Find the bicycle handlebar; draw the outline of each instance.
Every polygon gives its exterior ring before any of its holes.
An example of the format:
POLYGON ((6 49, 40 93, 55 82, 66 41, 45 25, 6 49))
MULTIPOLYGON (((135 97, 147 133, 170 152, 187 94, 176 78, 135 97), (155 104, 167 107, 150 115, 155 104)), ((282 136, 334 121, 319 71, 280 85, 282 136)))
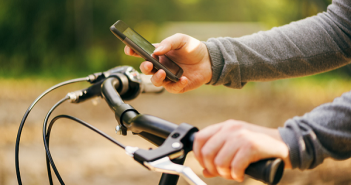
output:
MULTIPOLYGON (((153 150, 140 150, 133 147, 125 147, 119 143, 118 145, 125 149, 128 154, 132 154, 135 160, 151 170, 163 172, 159 185, 176 185, 179 175, 183 175, 190 184, 201 185, 205 183, 195 175, 190 168, 182 166, 184 162, 186 154, 192 150, 195 134, 199 129, 185 123, 178 125, 154 116, 140 114, 131 106, 122 100, 132 100, 142 92, 150 93, 156 93, 164 91, 162 87, 154 87, 151 82, 149 77, 141 75, 131 67, 127 66, 121 67, 117 67, 105 72, 94 73, 85 78, 76 79, 64 82, 56 85, 46 91, 33 102, 26 112, 21 122, 17 136, 15 151, 15 161, 18 184, 22 184, 19 169, 18 155, 19 147, 19 141, 24 123, 30 111, 39 100, 49 92, 61 86, 71 83, 81 81, 87 81, 93 84, 88 88, 70 93, 50 110, 45 119, 43 127, 43 132, 44 144, 46 140, 46 127, 47 119, 55 108, 64 101, 70 99, 72 103, 78 103, 96 96, 102 96, 114 112, 119 124, 117 128, 123 135, 127 135, 127 129, 160 147, 153 150), (171 174, 164 174, 169 172, 171 174)), ((279 182, 282 176, 284 168, 284 162, 280 159, 267 159, 250 164, 245 173, 256 179, 269 184, 275 184, 279 182)), ((50 162, 59 180, 60 177, 51 158, 50 162)), ((50 184, 52 183, 50 167, 48 164, 48 173, 50 184)), ((45 143, 47 155, 48 158, 50 153, 45 143)), ((84 126, 89 124, 81 122, 84 126)))
MULTIPOLYGON (((132 107, 129 105, 124 103, 122 99, 119 95, 116 89, 118 89, 117 85, 121 85, 117 76, 107 79, 102 85, 102 90, 101 88, 102 95, 111 108, 115 113, 117 119, 122 127, 124 135, 126 135, 126 131, 129 130, 136 134, 137 134, 155 144, 159 146, 163 143, 178 126, 178 125, 161 119, 153 116, 140 114, 132 107)), ((266 159, 250 164, 249 166, 244 173, 256 179, 269 184, 275 184, 279 182, 283 174, 284 168, 284 162, 280 159, 266 159)), ((192 133, 183 141, 187 141, 186 145, 191 147, 188 151, 192 151, 192 146, 194 139, 194 133, 192 133)))
MULTIPOLYGON (((164 141, 178 126, 178 125, 169 122, 153 116, 140 114, 129 124, 128 128, 134 133, 138 133, 142 137, 155 144, 159 147, 164 141)), ((250 164, 245 171, 245 173, 253 178, 266 183, 271 184, 277 184, 280 180, 283 174, 284 170, 284 163, 281 159, 278 158, 274 159, 266 159, 250 164)), ((192 148, 195 137, 196 131, 184 139, 186 146, 190 146, 189 151, 192 151, 192 148)))

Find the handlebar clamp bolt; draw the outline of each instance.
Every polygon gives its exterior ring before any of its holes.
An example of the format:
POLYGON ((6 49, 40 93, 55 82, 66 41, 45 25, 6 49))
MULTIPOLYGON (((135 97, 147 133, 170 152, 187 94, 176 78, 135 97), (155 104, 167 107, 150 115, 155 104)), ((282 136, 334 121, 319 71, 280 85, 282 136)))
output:
POLYGON ((177 149, 181 147, 181 144, 179 142, 175 142, 173 143, 172 144, 172 148, 177 149))
POLYGON ((116 133, 122 135, 122 126, 121 125, 117 125, 115 129, 116 133))
POLYGON ((180 136, 180 134, 179 133, 175 133, 170 137, 175 138, 176 138, 180 136))

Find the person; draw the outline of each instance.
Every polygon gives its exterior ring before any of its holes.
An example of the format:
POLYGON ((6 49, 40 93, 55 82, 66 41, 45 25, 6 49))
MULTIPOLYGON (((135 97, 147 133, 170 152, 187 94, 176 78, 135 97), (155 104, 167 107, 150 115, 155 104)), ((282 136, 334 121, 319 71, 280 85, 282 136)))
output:
MULTIPOLYGON (((167 91, 174 93, 181 93, 195 89, 204 84, 215 85, 223 85, 233 88, 241 88, 249 81, 263 81, 310 75, 335 69, 351 63, 351 0, 333 0, 332 4, 328 6, 327 11, 311 17, 269 30, 238 38, 211 38, 204 43, 185 34, 176 34, 165 39, 157 45, 154 54, 159 55, 167 54, 184 69, 183 75, 177 83, 165 80, 166 73, 161 69, 154 73, 152 63, 145 61, 140 66, 141 71, 146 74, 152 74, 152 83, 157 86, 164 86, 167 91)), ((219 176, 238 181, 243 181, 245 168, 251 163, 259 160, 273 157, 284 159, 286 169, 294 168, 305 169, 314 168, 326 158, 345 159, 351 157, 351 91, 337 98, 332 102, 320 106, 302 116, 292 118, 286 121, 283 127, 277 129, 267 128, 236 120, 230 120, 209 126, 196 134, 193 149, 196 158, 204 169, 203 173, 205 177, 219 176)), ((125 54, 133 56, 138 56, 129 47, 125 47, 125 54)))

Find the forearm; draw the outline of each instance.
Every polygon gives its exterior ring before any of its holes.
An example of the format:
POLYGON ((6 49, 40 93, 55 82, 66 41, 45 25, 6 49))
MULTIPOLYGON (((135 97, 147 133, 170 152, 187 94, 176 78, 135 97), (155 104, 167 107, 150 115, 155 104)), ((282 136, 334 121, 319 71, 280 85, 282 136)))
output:
POLYGON ((328 7, 328 11, 309 18, 270 30, 239 38, 215 38, 210 39, 205 43, 208 48, 211 57, 213 74, 210 84, 215 85, 224 85, 235 88, 240 88, 246 83, 252 81, 264 81, 301 76, 310 75, 335 69, 350 63, 351 53, 351 16, 350 12, 351 2, 344 0, 336 0, 328 7))
POLYGON ((313 168, 322 163, 325 158, 330 157, 337 159, 346 159, 351 157, 351 91, 335 99, 332 103, 328 103, 320 106, 301 117, 295 117, 292 119, 288 120, 283 128, 279 128, 280 135, 289 148, 290 152, 290 158, 293 168, 308 169, 313 168))

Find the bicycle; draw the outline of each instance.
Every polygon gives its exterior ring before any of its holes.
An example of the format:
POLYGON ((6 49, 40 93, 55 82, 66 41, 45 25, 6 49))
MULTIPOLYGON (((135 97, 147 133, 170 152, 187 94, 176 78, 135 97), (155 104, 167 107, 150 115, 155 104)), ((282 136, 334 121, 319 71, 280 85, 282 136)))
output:
MULTIPOLYGON (((53 184, 51 169, 52 168, 61 185, 65 184, 56 167, 49 148, 50 134, 53 126, 56 121, 63 118, 75 121, 94 131, 125 150, 127 154, 132 157, 143 166, 150 170, 163 173, 158 185, 176 185, 181 174, 189 184, 198 185, 206 185, 189 167, 183 166, 186 156, 192 149, 192 145, 194 138, 194 134, 199 130, 195 127, 185 123, 178 125, 150 115, 141 114, 130 105, 125 103, 124 100, 130 100, 134 99, 142 93, 158 93, 163 91, 163 88, 153 86, 146 76, 139 73, 130 66, 120 66, 104 72, 95 73, 83 78, 78 78, 60 83, 50 88, 40 95, 29 107, 25 113, 19 127, 16 140, 15 153, 15 165, 18 184, 22 184, 19 165, 19 147, 22 130, 26 120, 30 112, 39 100, 52 91, 62 86, 73 83, 85 81, 89 82, 91 86, 85 89, 68 93, 65 97, 56 103, 49 111, 44 119, 43 130, 43 140, 46 153, 46 163, 49 182, 53 184), (73 103, 79 103, 97 96, 102 97, 114 112, 118 123, 116 131, 123 135, 127 136, 127 131, 131 131, 134 134, 138 135, 159 147, 155 149, 146 150, 135 147, 126 146, 87 123, 77 118, 67 115, 60 115, 56 116, 49 121, 50 116, 55 109, 64 102, 69 100, 73 103)), ((266 159, 252 164, 246 169, 245 173, 256 179, 269 184, 277 184, 280 180, 283 174, 284 168, 284 162, 280 159, 266 159)))

